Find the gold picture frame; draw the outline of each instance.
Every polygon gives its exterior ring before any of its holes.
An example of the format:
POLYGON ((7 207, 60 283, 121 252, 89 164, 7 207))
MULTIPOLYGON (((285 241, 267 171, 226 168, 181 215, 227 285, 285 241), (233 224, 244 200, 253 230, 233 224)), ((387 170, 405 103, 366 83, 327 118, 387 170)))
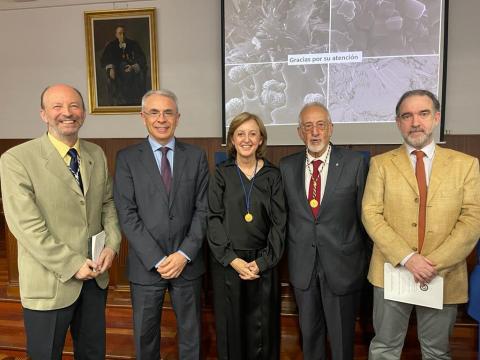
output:
POLYGON ((142 9, 131 9, 96 11, 84 12, 85 32, 87 56, 89 109, 90 113, 105 114, 118 114, 139 112, 141 108, 141 96, 150 89, 158 89, 157 49, 156 30, 156 8, 146 8, 142 9))

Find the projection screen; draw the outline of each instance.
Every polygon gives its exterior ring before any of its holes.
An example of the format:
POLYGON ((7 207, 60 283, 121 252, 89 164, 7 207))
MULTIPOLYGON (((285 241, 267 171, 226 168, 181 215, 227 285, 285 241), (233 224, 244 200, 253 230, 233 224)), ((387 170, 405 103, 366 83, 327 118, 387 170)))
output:
MULTIPOLYGON (((304 104, 315 101, 325 104, 329 109, 334 126, 333 142, 337 144, 389 144, 402 142, 395 124, 394 108, 401 94, 408 90, 418 88, 428 89, 438 96, 443 108, 445 101, 446 36, 448 0, 222 0, 223 91, 223 138, 233 117, 244 110, 260 116, 267 127, 270 145, 300 144, 297 134, 298 114, 304 104)), ((436 141, 443 141, 443 122, 436 132, 436 141)))

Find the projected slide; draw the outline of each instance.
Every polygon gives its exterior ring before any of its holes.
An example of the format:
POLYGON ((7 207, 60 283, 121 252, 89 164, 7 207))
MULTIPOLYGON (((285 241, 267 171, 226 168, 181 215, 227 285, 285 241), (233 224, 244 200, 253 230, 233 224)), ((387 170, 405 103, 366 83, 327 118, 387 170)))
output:
POLYGON ((438 95, 441 88, 443 5, 441 0, 224 0, 224 87, 225 127, 238 112, 247 111, 260 115, 267 126, 297 124, 299 111, 305 103, 316 101, 326 104, 330 111, 334 123, 371 123, 394 122, 393 110, 397 100, 404 91, 415 88, 426 88, 438 95))

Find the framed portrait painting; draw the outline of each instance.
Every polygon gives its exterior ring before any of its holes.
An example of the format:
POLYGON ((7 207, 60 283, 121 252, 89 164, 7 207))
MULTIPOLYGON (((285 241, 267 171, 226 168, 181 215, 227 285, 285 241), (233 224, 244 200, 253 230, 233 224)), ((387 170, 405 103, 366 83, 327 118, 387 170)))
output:
POLYGON ((141 107, 141 98, 149 89, 158 89, 158 81, 156 39, 155 8, 147 8, 143 9, 130 9, 84 12, 87 56, 89 108, 91 113, 108 114, 139 112, 141 107))

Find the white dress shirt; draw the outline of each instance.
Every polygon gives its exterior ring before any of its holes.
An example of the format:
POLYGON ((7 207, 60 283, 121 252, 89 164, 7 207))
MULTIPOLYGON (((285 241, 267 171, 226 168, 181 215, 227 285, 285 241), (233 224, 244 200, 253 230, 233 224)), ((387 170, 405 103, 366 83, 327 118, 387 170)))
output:
POLYGON ((310 183, 313 172, 313 161, 317 160, 321 160, 322 162, 319 167, 321 183, 320 204, 321 204, 323 197, 326 183, 328 174, 328 169, 330 157, 331 149, 331 145, 329 144, 326 150, 320 157, 316 158, 312 156, 307 152, 306 162, 305 167, 305 189, 307 198, 308 198, 309 192, 310 183))

